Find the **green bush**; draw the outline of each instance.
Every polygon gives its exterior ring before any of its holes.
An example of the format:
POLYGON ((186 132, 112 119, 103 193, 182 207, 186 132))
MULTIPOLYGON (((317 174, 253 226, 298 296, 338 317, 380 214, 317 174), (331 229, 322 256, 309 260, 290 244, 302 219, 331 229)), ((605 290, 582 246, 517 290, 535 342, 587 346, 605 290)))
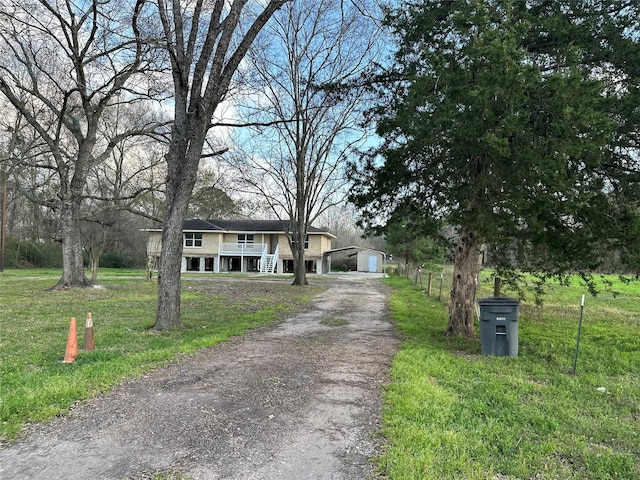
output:
POLYGON ((117 252, 104 252, 100 258, 100 268, 141 268, 145 267, 145 262, 141 258, 117 252))
POLYGON ((5 250, 5 268, 61 268, 62 262, 61 243, 53 242, 19 241, 8 239, 5 250))

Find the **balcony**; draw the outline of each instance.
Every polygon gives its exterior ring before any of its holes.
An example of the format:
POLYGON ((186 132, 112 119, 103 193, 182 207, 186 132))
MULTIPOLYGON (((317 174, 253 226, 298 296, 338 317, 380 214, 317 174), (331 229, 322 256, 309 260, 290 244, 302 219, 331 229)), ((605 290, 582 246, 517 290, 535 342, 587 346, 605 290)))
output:
POLYGON ((218 249, 218 256, 261 256, 267 252, 267 244, 261 243, 220 243, 218 249))

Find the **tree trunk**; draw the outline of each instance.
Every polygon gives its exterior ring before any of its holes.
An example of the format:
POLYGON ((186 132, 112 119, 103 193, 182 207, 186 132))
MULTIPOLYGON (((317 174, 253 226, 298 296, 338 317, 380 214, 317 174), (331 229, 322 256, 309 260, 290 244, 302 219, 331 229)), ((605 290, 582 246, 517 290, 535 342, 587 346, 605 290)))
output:
POLYGON ((306 275, 306 270, 304 250, 304 236, 300 242, 300 234, 298 240, 293 246, 294 268, 294 279, 292 284, 301 286, 308 285, 308 281, 306 275))
POLYGON ((63 270, 61 278, 53 288, 54 289, 88 287, 91 283, 84 273, 83 252, 81 239, 80 218, 79 212, 80 208, 79 201, 71 200, 64 200, 62 203, 61 220, 62 240, 62 254, 63 270))
POLYGON ((475 336, 474 322, 475 314, 475 299, 479 269, 479 239, 476 233, 472 231, 461 233, 456 248, 454 264, 453 281, 451 289, 451 301, 449 307, 449 325, 446 331, 446 335, 468 336, 475 336))
POLYGON ((166 214, 162 234, 161 254, 158 265, 158 299, 156 321, 153 328, 157 330, 183 329, 180 306, 181 268, 183 244, 182 228, 188 209, 189 202, 196 180, 199 161, 205 134, 203 130, 198 138, 190 140, 188 150, 183 144, 187 143, 186 135, 172 144, 168 153, 168 171, 166 187, 166 214), (187 155, 181 156, 181 152, 185 151, 187 155))
POLYGON ((0 196, 0 200, 2 204, 0 211, 0 218, 2 223, 0 223, 0 272, 4 272, 5 256, 5 241, 7 220, 7 175, 4 171, 0 172, 1 184, 0 188, 2 189, 0 196))
POLYGON ((502 282, 500 278, 496 277, 495 276, 494 283, 494 289, 493 296, 496 297, 500 297, 501 293, 501 288, 502 282))
POLYGON ((155 264, 155 257, 151 256, 147 256, 147 268, 146 279, 147 281, 151 281, 153 277, 153 272, 156 265, 155 264))
POLYGON ((294 270, 294 278, 293 285, 308 285, 305 262, 304 247, 307 230, 306 226, 308 219, 306 207, 308 200, 305 171, 306 162, 306 158, 300 146, 297 144, 296 169, 296 184, 295 213, 290 220, 293 231, 292 233, 294 241, 292 247, 294 270))
POLYGON ((97 281, 99 265, 99 255, 98 257, 93 258, 92 257, 90 261, 91 273, 91 282, 95 283, 97 281))
POLYGON ((184 328, 181 319, 180 299, 181 277, 182 243, 182 227, 184 215, 174 211, 166 217, 166 221, 163 227, 161 253, 158 268, 158 299, 156 321, 153 329, 159 330, 180 329, 184 328))
POLYGON ((293 229, 292 235, 294 240, 291 246, 293 256, 294 270, 294 278, 293 285, 308 285, 306 274, 305 255, 305 243, 307 231, 306 224, 307 218, 305 209, 304 180, 304 162, 299 158, 297 162, 297 170, 296 179, 297 183, 296 192, 296 210, 295 219, 291 219, 290 222, 293 229))

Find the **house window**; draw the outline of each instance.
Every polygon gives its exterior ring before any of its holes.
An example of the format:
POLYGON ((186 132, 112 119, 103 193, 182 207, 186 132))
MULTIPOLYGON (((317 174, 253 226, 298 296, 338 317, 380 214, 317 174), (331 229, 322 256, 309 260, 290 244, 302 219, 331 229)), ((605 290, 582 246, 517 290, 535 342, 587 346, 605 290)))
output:
POLYGON ((253 244, 254 242, 254 234, 238 234, 238 243, 241 244, 253 244))
POLYGON ((189 271, 199 271, 200 269, 200 258, 198 257, 186 257, 186 270, 189 271))
POLYGON ((184 236, 184 246, 187 247, 202 247, 202 233, 185 233, 184 236))
MULTIPOLYGON (((307 250, 309 249, 309 236, 308 234, 305 236, 304 249, 307 250)), ((294 239, 292 243, 295 245, 297 244, 297 241, 294 239)))
MULTIPOLYGON (((283 260, 283 269, 284 273, 290 273, 294 271, 294 267, 293 260, 283 260)), ((315 261, 311 260, 305 260, 305 269, 307 273, 312 273, 316 271, 316 265, 315 261)))

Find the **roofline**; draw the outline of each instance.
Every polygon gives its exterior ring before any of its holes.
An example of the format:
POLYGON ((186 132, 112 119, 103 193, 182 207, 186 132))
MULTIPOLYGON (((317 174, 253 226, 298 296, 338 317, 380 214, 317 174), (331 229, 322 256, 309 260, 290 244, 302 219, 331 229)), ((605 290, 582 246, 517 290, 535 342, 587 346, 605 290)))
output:
MULTIPOLYGON (((265 234, 288 234, 284 230, 270 231, 242 230, 227 230, 220 227, 216 230, 200 229, 182 229, 182 232, 192 232, 215 233, 242 233, 265 234)), ((338 237, 327 231, 319 230, 321 231, 308 231, 307 234, 310 235, 325 235, 335 239, 338 237)), ((148 232, 162 232, 162 228, 144 228, 139 231, 148 232)))
POLYGON ((325 251, 324 253, 327 254, 343 251, 350 250, 356 250, 359 252, 364 250, 373 252, 380 253, 386 257, 387 253, 383 251, 377 250, 372 248, 355 246, 351 246, 347 247, 343 247, 325 251))

